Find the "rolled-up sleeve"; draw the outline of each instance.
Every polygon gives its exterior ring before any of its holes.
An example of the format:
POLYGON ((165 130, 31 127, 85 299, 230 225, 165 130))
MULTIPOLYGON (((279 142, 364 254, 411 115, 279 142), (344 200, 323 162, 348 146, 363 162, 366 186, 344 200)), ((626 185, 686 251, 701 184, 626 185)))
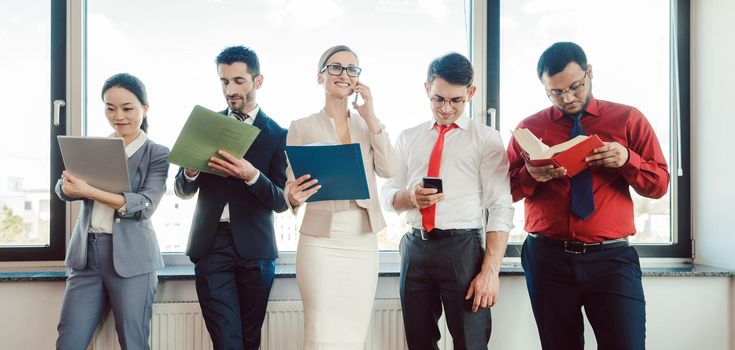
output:
POLYGON ((512 204, 512 198, 510 189, 509 166, 507 155, 504 149, 500 134, 496 132, 492 132, 486 138, 483 143, 480 170, 480 178, 482 182, 482 203, 488 214, 485 224, 485 232, 496 231, 510 232, 513 227, 514 208, 512 204))
POLYGON ((385 211, 397 212, 393 205, 393 200, 396 194, 399 192, 407 189, 407 175, 408 171, 404 156, 404 149, 403 144, 405 141, 405 135, 403 132, 396 141, 395 150, 398 166, 393 176, 387 180, 381 189, 380 202, 385 211))

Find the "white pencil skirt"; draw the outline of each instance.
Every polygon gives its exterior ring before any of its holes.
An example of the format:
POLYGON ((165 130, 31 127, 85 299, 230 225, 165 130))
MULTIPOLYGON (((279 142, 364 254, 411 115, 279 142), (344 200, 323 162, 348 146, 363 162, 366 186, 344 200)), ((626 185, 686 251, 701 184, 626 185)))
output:
POLYGON ((348 210, 336 212, 333 216, 331 238, 300 235, 297 251, 296 266, 296 276, 303 302, 305 320, 304 350, 337 350, 364 349, 373 307, 378 275, 378 247, 376 235, 369 231, 368 215, 364 209, 352 207, 348 210))

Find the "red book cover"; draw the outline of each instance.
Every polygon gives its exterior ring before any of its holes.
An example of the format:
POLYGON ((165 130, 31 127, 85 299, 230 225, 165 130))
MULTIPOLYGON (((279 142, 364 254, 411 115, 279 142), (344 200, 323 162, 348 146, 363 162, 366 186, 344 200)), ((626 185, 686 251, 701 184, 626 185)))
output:
POLYGON ((588 167, 584 159, 593 153, 593 150, 604 145, 597 135, 585 136, 579 136, 574 139, 552 147, 545 145, 529 131, 526 129, 520 129, 513 132, 518 144, 525 151, 521 153, 524 159, 533 166, 542 166, 551 164, 557 167, 564 167, 567 171, 567 175, 571 177, 588 167))
POLYGON ((588 167, 587 161, 586 163, 584 159, 592 154, 594 149, 604 146, 604 145, 597 135, 591 135, 585 140, 570 148, 555 155, 551 158, 558 166, 563 167, 567 170, 567 175, 571 177, 575 175, 588 167))

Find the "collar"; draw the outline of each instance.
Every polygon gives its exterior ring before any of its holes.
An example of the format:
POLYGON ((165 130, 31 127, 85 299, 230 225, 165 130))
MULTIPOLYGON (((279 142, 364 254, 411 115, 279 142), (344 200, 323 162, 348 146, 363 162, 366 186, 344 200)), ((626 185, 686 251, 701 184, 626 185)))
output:
MULTIPOLYGON (((467 115, 463 113, 454 123, 458 126, 458 128, 466 131, 469 125, 469 118, 467 115)), ((427 130, 431 130, 435 128, 436 122, 432 117, 432 121, 427 122, 426 127, 427 130)))
MULTIPOLYGON (((585 115, 599 117, 599 110, 598 101, 592 96, 591 96, 588 104, 585 110, 585 115)), ((554 106, 552 106, 551 119, 556 122, 563 118, 565 115, 564 113, 554 106)))
POLYGON ((126 156, 129 158, 133 155, 144 145, 147 140, 147 136, 145 132, 141 129, 138 137, 125 147, 126 156))
MULTIPOLYGON (((146 133, 142 130, 140 130, 138 135, 136 139, 126 146, 125 145, 125 149, 126 157, 128 158, 132 157, 145 143, 147 141, 147 137, 146 133)), ((111 137, 116 137, 114 132, 108 136, 111 137)))

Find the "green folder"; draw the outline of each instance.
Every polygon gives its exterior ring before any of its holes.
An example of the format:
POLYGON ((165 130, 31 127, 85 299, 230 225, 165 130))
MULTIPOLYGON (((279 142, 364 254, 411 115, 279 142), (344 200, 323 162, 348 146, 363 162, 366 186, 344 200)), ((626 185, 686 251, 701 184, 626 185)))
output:
POLYGON ((256 138, 260 131, 258 128, 197 105, 193 109, 181 131, 168 157, 168 161, 179 166, 217 175, 224 176, 223 174, 216 172, 206 165, 210 158, 217 155, 218 150, 224 150, 236 157, 243 157, 256 138))

